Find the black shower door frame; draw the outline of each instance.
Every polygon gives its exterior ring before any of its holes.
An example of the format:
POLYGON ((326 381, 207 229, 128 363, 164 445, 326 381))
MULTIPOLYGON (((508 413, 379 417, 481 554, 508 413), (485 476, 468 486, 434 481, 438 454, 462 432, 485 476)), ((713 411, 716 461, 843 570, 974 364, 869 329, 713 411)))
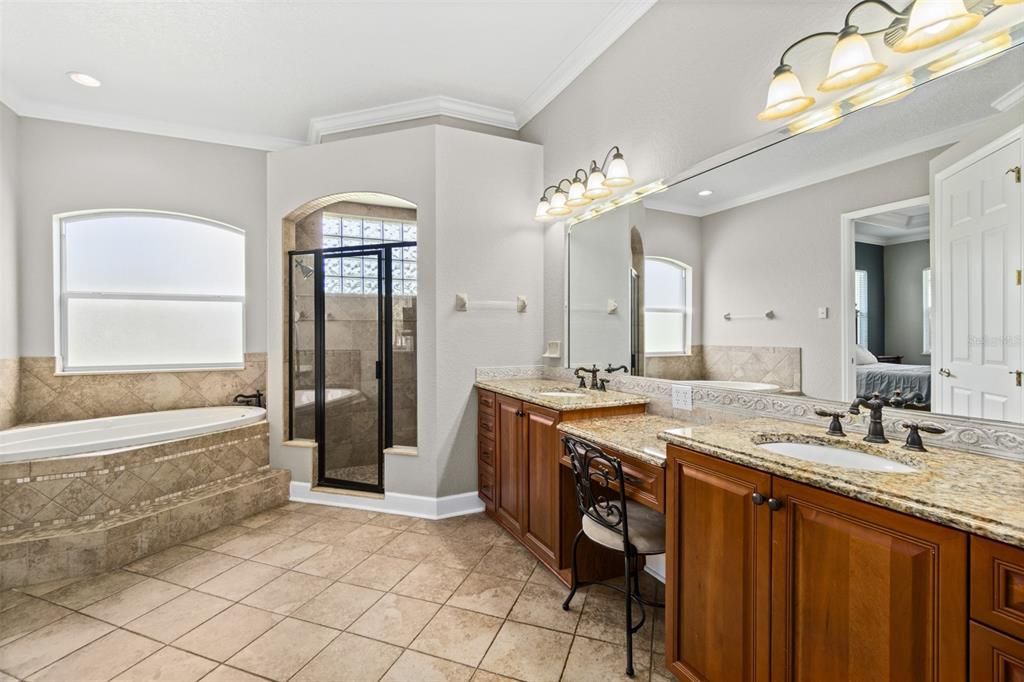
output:
MULTIPOLYGON (((292 251, 288 253, 290 270, 295 256, 312 255, 314 259, 314 363, 315 435, 317 443, 317 485, 383 494, 384 451, 393 445, 393 343, 393 295, 392 256, 395 249, 416 246, 416 242, 388 242, 379 244, 292 251), (326 472, 326 302, 324 260, 330 258, 357 257, 374 257, 378 258, 378 359, 376 363, 376 378, 378 386, 378 484, 327 478, 326 472)), ((294 427, 295 373, 289 366, 289 438, 294 427)), ((289 325, 293 324, 293 302, 292 283, 295 272, 289 272, 289 325)), ((289 361, 294 363, 294 333, 289 327, 289 361)))

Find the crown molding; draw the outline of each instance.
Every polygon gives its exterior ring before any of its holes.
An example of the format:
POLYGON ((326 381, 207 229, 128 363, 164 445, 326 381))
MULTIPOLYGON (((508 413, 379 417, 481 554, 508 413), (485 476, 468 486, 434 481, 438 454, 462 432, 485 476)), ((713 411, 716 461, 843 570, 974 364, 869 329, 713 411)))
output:
POLYGON ((32 118, 169 137, 267 151, 276 151, 305 145, 304 141, 272 136, 249 134, 144 118, 77 109, 49 104, 23 97, 6 86, 0 100, 20 117, 32 118))
POLYGON ((525 125, 551 102, 655 4, 658 0, 621 0, 617 5, 579 45, 544 79, 515 111, 515 118, 519 128, 525 125))
POLYGON ((1017 104, 1024 100, 1024 82, 1013 88, 992 102, 993 107, 1001 112, 1005 112, 1017 104))
POLYGON ((317 144, 326 135, 435 116, 447 116, 506 129, 519 130, 513 111, 444 96, 434 96, 314 118, 309 121, 307 140, 309 144, 317 144))

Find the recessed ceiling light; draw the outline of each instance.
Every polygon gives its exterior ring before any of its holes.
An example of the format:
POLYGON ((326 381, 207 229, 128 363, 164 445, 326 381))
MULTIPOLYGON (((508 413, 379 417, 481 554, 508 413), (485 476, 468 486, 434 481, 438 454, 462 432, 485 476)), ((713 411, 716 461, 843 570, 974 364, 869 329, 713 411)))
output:
POLYGON ((67 72, 67 76, 74 82, 82 86, 95 88, 101 86, 101 81, 91 75, 79 72, 67 72))
POLYGON ((707 190, 702 190, 698 192, 698 196, 705 197, 709 196, 713 194, 713 190, 709 190, 705 189, 707 190))

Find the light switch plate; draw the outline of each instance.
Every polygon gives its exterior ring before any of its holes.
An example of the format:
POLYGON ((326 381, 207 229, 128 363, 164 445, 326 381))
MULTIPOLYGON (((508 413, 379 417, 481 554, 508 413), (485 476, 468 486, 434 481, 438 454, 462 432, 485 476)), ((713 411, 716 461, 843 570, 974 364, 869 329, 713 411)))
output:
POLYGON ((693 407, 692 396, 692 386, 674 384, 672 388, 672 408, 688 411, 692 411, 693 407))

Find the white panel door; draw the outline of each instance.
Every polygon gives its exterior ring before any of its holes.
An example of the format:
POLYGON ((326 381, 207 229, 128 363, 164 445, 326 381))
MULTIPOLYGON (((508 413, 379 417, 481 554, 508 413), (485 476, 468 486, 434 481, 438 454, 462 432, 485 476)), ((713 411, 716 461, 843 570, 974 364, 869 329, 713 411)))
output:
POLYGON ((1019 136, 943 179, 936 186, 939 230, 936 254, 939 260, 941 299, 936 322, 941 339, 940 356, 933 365, 935 411, 963 416, 1018 422, 1024 421, 1024 388, 1018 387, 1016 371, 1024 369, 1022 338, 1024 334, 1024 301, 1016 272, 1022 267, 1022 188, 1011 169, 1022 164, 1022 143, 1019 136))

